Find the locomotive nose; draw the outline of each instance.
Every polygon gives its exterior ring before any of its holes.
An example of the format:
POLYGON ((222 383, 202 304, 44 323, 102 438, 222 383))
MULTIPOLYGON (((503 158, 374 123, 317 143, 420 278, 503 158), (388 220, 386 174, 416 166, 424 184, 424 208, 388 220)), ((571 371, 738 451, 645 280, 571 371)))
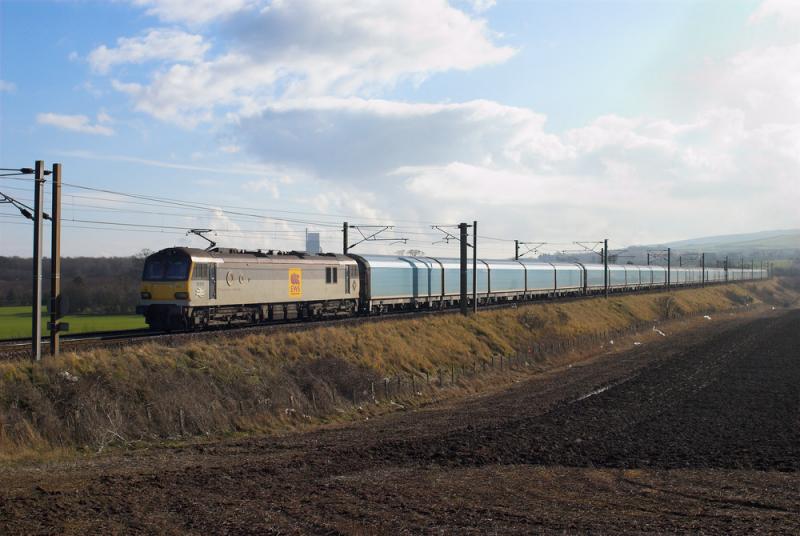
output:
POLYGON ((140 300, 159 301, 190 300, 189 285, 189 281, 169 282, 157 282, 147 281, 142 283, 140 290, 140 300))

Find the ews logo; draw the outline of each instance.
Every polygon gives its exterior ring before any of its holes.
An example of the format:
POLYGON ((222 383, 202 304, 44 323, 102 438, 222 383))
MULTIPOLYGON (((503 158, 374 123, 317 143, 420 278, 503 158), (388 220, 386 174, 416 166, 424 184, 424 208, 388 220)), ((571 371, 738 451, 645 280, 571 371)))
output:
POLYGON ((297 268, 292 268, 288 270, 288 277, 289 281, 288 283, 289 297, 302 297, 302 270, 297 268))

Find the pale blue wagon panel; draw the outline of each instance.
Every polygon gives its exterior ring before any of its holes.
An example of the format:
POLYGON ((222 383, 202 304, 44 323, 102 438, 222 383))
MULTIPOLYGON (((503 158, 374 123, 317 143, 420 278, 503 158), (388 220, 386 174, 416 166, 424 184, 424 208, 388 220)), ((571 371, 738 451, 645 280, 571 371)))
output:
POLYGON ((641 271, 639 266, 635 265, 629 265, 627 264, 623 266, 625 270, 626 278, 626 283, 628 287, 637 287, 641 286, 641 271))
MULTIPOLYGON (((444 274, 444 295, 452 297, 460 297, 460 260, 451 258, 434 258, 441 264, 444 274)), ((485 263, 479 260, 477 261, 477 293, 485 295, 488 291, 488 269, 485 263)), ((472 260, 468 258, 467 277, 467 294, 472 295, 472 260)))
POLYGON ((442 295, 442 266, 436 259, 425 257, 415 257, 414 259, 424 264, 427 268, 427 285, 432 298, 439 297, 442 295))
POLYGON ((613 265, 608 265, 609 277, 609 288, 621 288, 626 286, 626 271, 623 266, 613 265))
MULTIPOLYGON (((420 280, 427 280, 427 274, 421 274, 418 266, 407 258, 379 255, 358 255, 365 264, 369 272, 368 282, 370 299, 375 300, 398 299, 406 299, 411 300, 420 296, 420 280)), ((427 297, 427 287, 423 293, 427 297)))
POLYGON ((642 286, 648 286, 652 285, 653 281, 653 272, 651 266, 639 266, 640 276, 640 282, 642 286))
POLYGON ((556 282, 555 286, 557 291, 583 290, 584 271, 580 264, 574 263, 552 263, 556 276, 556 282))
POLYGON ((666 268, 659 266, 650 266, 652 277, 652 283, 655 285, 665 285, 667 275, 666 268))
POLYGON ((604 266, 601 264, 582 264, 585 271, 586 283, 587 288, 593 289, 604 288, 605 284, 604 271, 604 266))
POLYGON ((517 261, 495 260, 484 261, 489 268, 489 285, 491 294, 501 293, 523 293, 525 290, 525 269, 523 265, 517 261))
POLYGON ((536 262, 531 260, 520 260, 519 262, 523 264, 525 268, 527 276, 527 292, 532 293, 542 293, 553 292, 555 289, 555 269, 551 264, 547 263, 536 262))

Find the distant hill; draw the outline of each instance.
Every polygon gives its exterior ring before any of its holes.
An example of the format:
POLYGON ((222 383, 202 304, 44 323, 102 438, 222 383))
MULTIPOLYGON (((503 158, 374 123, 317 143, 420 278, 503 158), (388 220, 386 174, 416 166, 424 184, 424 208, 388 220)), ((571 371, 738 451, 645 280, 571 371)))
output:
MULTIPOLYGON (((662 250, 668 246, 672 249, 673 261, 680 265, 684 263, 689 266, 700 265, 700 253, 705 253, 707 266, 721 266, 726 257, 736 263, 784 260, 795 262, 800 260, 800 229, 764 231, 751 233, 702 237, 661 244, 631 246, 620 250, 611 249, 610 262, 621 264, 629 263, 636 264, 645 264, 649 258, 653 264, 666 264, 662 250)), ((580 253, 560 254, 543 254, 538 258, 543 261, 580 262, 599 262, 599 255, 592 253, 580 253)))
POLYGON ((715 252, 748 251, 752 252, 763 251, 800 250, 800 229, 764 231, 753 233, 726 235, 706 237, 677 241, 661 245, 681 250, 698 249, 708 252, 715 252))

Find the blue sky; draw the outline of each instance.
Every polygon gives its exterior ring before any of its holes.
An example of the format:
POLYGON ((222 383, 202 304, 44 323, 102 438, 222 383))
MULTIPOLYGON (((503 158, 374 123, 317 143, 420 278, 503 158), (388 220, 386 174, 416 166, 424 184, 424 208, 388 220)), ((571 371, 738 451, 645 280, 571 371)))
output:
MULTIPOLYGON (((334 251, 340 240, 333 226, 342 221, 394 224, 397 236, 414 237, 408 245, 370 244, 375 252, 410 247, 442 254, 449 246, 434 243, 429 224, 478 219, 487 236, 554 242, 554 250, 574 240, 607 236, 619 245, 796 226, 800 137, 798 4, 786 0, 693 2, 685 1, 391 1, 136 0, 112 2, 2 2, 0 25, 0 167, 28 166, 37 158, 64 164, 66 183, 196 203, 206 209, 132 200, 89 190, 65 188, 66 219, 126 223, 125 230, 112 231, 109 224, 65 222, 65 255, 116 255, 202 241, 185 237, 185 227, 217 228, 220 243, 236 247, 301 248, 304 227, 323 231, 323 245, 334 251)), ((30 231, 7 205, 0 207, 0 254, 27 255, 30 231)), ((27 182, 0 180, 0 192, 28 200, 27 182)), ((507 256, 507 242, 486 240, 485 255, 507 256)))

